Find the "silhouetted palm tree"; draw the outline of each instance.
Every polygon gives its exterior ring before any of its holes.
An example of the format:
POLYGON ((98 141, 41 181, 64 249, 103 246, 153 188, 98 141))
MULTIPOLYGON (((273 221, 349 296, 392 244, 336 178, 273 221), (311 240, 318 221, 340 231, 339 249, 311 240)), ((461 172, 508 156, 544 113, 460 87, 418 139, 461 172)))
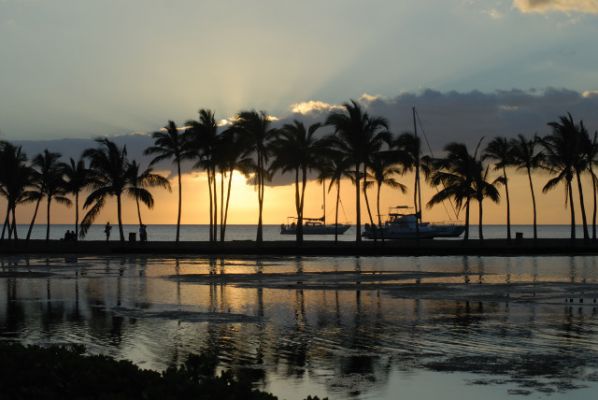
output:
POLYGON ((344 110, 340 111, 332 111, 327 118, 326 123, 334 128, 336 139, 333 144, 335 148, 344 154, 354 167, 354 179, 356 190, 356 243, 361 242, 361 207, 360 203, 361 181, 362 174, 365 175, 369 155, 380 150, 383 144, 390 142, 391 136, 388 130, 388 121, 381 117, 372 117, 366 112, 361 107, 356 101, 352 100, 343 104, 344 110))
POLYGON ((478 202, 479 211, 478 224, 479 239, 484 240, 483 231, 483 200, 487 198, 496 203, 498 203, 500 199, 500 195, 494 183, 488 182, 488 175, 489 167, 483 168, 480 161, 475 160, 479 163, 479 168, 475 169, 476 173, 473 181, 476 199, 478 202))
POLYGON ((381 212, 380 207, 380 197, 381 189, 383 185, 398 189, 404 194, 407 190, 406 186, 395 179, 395 176, 400 175, 404 172, 402 169, 398 167, 396 161, 390 156, 379 153, 377 153, 372 156, 371 161, 370 168, 373 180, 376 184, 376 206, 378 218, 378 224, 379 228, 382 228, 381 212))
POLYGON ((64 174, 66 182, 65 185, 66 191, 74 196, 75 200, 75 236, 79 237, 79 198, 80 194, 91 182, 92 174, 90 170, 86 167, 84 158, 80 158, 76 161, 71 157, 69 161, 64 167, 64 174))
POLYGON ((465 145, 458 143, 451 143, 444 147, 447 156, 443 158, 431 159, 429 164, 433 168, 428 176, 430 183, 434 186, 443 185, 442 189, 432 196, 428 204, 428 208, 449 199, 453 199, 457 210, 461 210, 465 207, 465 232, 464 239, 469 240, 470 208, 471 199, 476 197, 476 189, 474 185, 474 181, 477 175, 482 173, 482 167, 480 162, 476 160, 474 156, 470 155, 465 145))
POLYGON ((217 163, 220 174, 222 178, 221 183, 221 202, 220 241, 224 241, 226 231, 233 178, 234 172, 238 171, 247 176, 251 170, 252 160, 243 156, 244 150, 243 144, 239 140, 233 129, 227 129, 219 135, 218 148, 218 152, 219 158, 217 163), (224 189, 225 180, 227 180, 227 189, 225 194, 224 189))
POLYGON ((99 146, 98 148, 91 148, 84 151, 83 157, 89 159, 92 173, 92 178, 90 186, 91 192, 88 196, 83 206, 84 209, 90 208, 84 217, 81 224, 81 236, 85 236, 89 228, 104 206, 107 197, 114 196, 117 202, 117 216, 119 228, 119 233, 121 242, 125 241, 122 223, 122 196, 130 181, 131 171, 130 165, 128 160, 126 147, 119 148, 114 142, 106 138, 100 138, 95 140, 99 146))
POLYGON ((129 196, 135 200, 138 215, 139 227, 143 225, 140 208, 140 202, 144 203, 150 210, 154 205, 154 198, 148 188, 159 187, 166 189, 170 192, 171 190, 171 186, 168 179, 158 174, 153 173, 153 169, 149 167, 142 171, 140 171, 140 166, 135 160, 130 163, 130 169, 129 182, 126 191, 129 196))
POLYGON ((145 150, 145 155, 154 155, 155 157, 151 160, 150 165, 151 166, 163 160, 171 160, 177 167, 178 191, 178 209, 177 218, 176 241, 178 244, 180 236, 180 228, 182 208, 182 194, 181 163, 185 155, 184 152, 185 150, 184 137, 179 130, 173 121, 169 121, 167 125, 161 130, 153 133, 154 145, 145 150))
POLYGON ((22 150, 21 146, 15 146, 7 142, 0 142, 0 194, 7 199, 7 212, 0 239, 3 240, 8 227, 8 237, 9 241, 13 236, 17 241, 18 237, 16 218, 16 206, 20 203, 32 201, 35 197, 31 192, 27 190, 30 184, 32 175, 32 170, 27 164, 27 159, 26 155, 22 150))
POLYGON ((394 152, 394 157, 396 161, 402 165, 404 171, 415 171, 414 178, 413 202, 416 215, 416 233, 419 237, 419 223, 422 217, 421 190, 421 183, 419 170, 421 169, 421 139, 413 133, 408 132, 402 134, 397 137, 393 144, 391 152, 394 152))
POLYGON ((494 170, 502 172, 502 179, 496 182, 500 182, 505 188, 506 206, 507 234, 507 239, 511 241, 511 212, 509 191, 507 171, 507 167, 513 165, 513 151, 511 142, 503 137, 496 137, 491 141, 489 142, 485 149, 482 159, 494 161, 494 170))
POLYGON ((318 167, 321 162, 327 142, 325 139, 316 137, 316 132, 322 126, 318 122, 307 127, 300 121, 295 120, 289 124, 285 124, 271 144, 271 148, 274 158, 270 166, 271 171, 294 172, 295 200, 295 204, 297 219, 296 239, 299 243, 303 242, 303 221, 304 217, 303 213, 305 201, 305 193, 307 182, 307 176, 308 172, 318 167))
MULTIPOLYGON (((319 179, 324 180, 329 178, 330 182, 328 189, 328 193, 336 185, 335 212, 335 243, 338 242, 338 237, 340 194, 342 179, 346 178, 353 181, 354 175, 352 171, 352 164, 343 154, 329 147, 326 152, 326 157, 323 158, 319 168, 319 179)), ((326 139, 330 140, 330 136, 326 139)))
POLYGON ((43 185, 41 179, 41 174, 35 169, 31 167, 31 174, 29 180, 29 189, 31 194, 30 197, 32 201, 35 201, 34 213, 33 213, 26 237, 26 241, 29 241, 31 237, 33 228, 35 224, 40 204, 44 197, 44 190, 43 185))
MULTIPOLYGON (((582 143, 578 128, 575 124, 570 114, 566 116, 561 116, 558 122, 551 122, 547 124, 552 127, 552 133, 541 140, 543 146, 545 151, 545 160, 547 167, 551 173, 557 175, 545 184, 543 191, 546 192, 552 189, 559 183, 564 182, 570 210, 571 218, 571 238, 575 240, 575 212, 572 183, 574 176, 578 176, 578 186, 581 196, 583 193, 579 179, 578 171, 583 163, 581 159, 583 153, 581 149, 582 143)), ((587 222, 585 215, 585 209, 582 196, 580 198, 580 203, 584 228, 584 238, 588 239, 587 222)))
POLYGON ((245 149, 243 154, 247 157, 251 156, 253 160, 252 170, 255 174, 254 178, 258 193, 258 202, 259 210, 256 240, 260 244, 263 240, 263 210, 265 182, 269 179, 268 172, 268 162, 270 154, 270 143, 276 134, 276 130, 271 127, 271 119, 265 112, 247 111, 242 111, 237 114, 232 128, 238 136, 238 140, 242 143, 245 149))
POLYGON ((596 227, 598 207, 597 200, 598 181, 598 177, 594 171, 594 165, 598 164, 598 131, 595 132, 591 144, 585 147, 585 152, 584 156, 586 157, 588 165, 588 170, 592 181, 593 201, 592 226, 592 239, 595 240, 597 239, 597 232, 596 227))
POLYGON ((516 138, 511 141, 513 164, 517 169, 524 169, 527 174, 531 194, 533 211, 533 233, 534 239, 537 239, 537 213, 536 200, 532 176, 532 171, 541 167, 544 159, 544 154, 540 151, 536 151, 537 144, 539 143, 539 139, 536 137, 529 139, 520 134, 516 138))
POLYGON ((216 171, 217 166, 219 146, 218 126, 214 114, 211 110, 203 109, 199 109, 199 121, 191 120, 187 122, 185 157, 196 160, 194 167, 205 170, 208 178, 209 206, 210 215, 209 224, 209 241, 215 241, 217 236, 218 214, 216 171))
POLYGON ((51 204, 53 200, 70 207, 72 201, 66 197, 67 191, 65 186, 64 173, 64 164, 59 161, 61 156, 61 153, 55 153, 45 149, 42 153, 37 155, 33 160, 33 166, 38 170, 43 195, 46 199, 47 203, 46 214, 47 212, 46 237, 47 242, 50 237, 51 215, 51 204))

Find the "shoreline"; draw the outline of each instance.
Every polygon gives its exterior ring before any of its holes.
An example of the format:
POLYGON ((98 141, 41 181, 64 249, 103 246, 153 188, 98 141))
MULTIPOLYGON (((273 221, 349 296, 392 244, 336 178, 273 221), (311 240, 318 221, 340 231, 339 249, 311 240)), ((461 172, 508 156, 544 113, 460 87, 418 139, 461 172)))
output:
POLYGON ((94 255, 108 255, 131 254, 158 255, 188 254, 218 256, 240 255, 277 256, 452 256, 456 255, 483 256, 567 255, 598 255, 598 241, 578 239, 522 239, 509 241, 505 239, 468 240, 421 240, 386 241, 363 241, 358 246, 355 242, 307 241, 300 245, 292 241, 266 241, 259 244, 253 241, 208 242, 204 241, 193 242, 153 241, 144 243, 138 242, 94 241, 67 242, 60 240, 32 240, 28 242, 24 240, 0 242, 0 255, 57 255, 61 254, 94 255))

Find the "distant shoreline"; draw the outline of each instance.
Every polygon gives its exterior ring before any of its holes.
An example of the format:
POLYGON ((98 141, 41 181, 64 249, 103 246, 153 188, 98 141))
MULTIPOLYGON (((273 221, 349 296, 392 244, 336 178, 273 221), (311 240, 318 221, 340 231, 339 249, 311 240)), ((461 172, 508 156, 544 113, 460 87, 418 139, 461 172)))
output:
POLYGON ((525 239, 508 241, 504 239, 487 239, 482 241, 478 240, 440 240, 364 241, 358 245, 354 242, 306 241, 301 245, 291 241, 265 241, 260 244, 250 241, 208 242, 204 241, 194 242, 152 241, 145 243, 112 241, 108 243, 101 241, 66 242, 61 240, 32 240, 28 243, 24 240, 0 243, 0 255, 105 255, 138 254, 158 256, 163 255, 195 255, 218 256, 242 255, 275 256, 445 256, 450 255, 493 256, 560 255, 598 255, 598 241, 578 239, 573 241, 569 239, 525 239))

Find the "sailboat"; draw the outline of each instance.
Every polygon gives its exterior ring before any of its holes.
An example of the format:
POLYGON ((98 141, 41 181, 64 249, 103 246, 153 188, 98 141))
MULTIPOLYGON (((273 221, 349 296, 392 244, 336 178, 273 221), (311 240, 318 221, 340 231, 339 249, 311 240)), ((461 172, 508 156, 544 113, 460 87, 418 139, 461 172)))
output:
MULTIPOLYGON (((445 238, 459 237, 465 230, 465 225, 451 222, 451 223, 442 224, 425 222, 422 219, 421 203, 422 205, 421 192, 420 169, 420 154, 416 156, 415 177, 414 202, 414 207, 404 206, 398 206, 391 209, 388 220, 381 226, 366 224, 362 236, 369 239, 422 239, 445 238)), ((415 107, 412 108, 413 113, 414 133, 418 138, 416 112, 415 107)))
MULTIPOLYGON (((318 218, 313 218, 303 217, 303 234, 306 235, 336 235, 334 234, 342 235, 352 226, 348 224, 326 224, 326 203, 325 182, 323 182, 323 216, 318 218)), ((297 232, 297 217, 288 217, 288 220, 286 224, 281 224, 281 234, 286 235, 295 235, 297 232)))

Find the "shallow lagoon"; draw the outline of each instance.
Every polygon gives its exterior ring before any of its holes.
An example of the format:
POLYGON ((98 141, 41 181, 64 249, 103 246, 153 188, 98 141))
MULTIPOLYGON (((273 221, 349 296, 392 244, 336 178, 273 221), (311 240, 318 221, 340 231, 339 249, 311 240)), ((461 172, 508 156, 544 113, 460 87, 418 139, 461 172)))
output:
POLYGON ((187 354, 215 349, 224 368, 240 369, 251 376, 257 385, 290 400, 313 394, 334 398, 385 399, 406 398, 489 399, 530 395, 534 398, 591 398, 598 392, 598 310, 594 300, 598 295, 598 257, 504 257, 259 258, 129 257, 31 258, 0 258, 0 338, 28 343, 84 343, 90 353, 101 353, 132 360, 144 368, 161 369, 184 360, 187 354))

